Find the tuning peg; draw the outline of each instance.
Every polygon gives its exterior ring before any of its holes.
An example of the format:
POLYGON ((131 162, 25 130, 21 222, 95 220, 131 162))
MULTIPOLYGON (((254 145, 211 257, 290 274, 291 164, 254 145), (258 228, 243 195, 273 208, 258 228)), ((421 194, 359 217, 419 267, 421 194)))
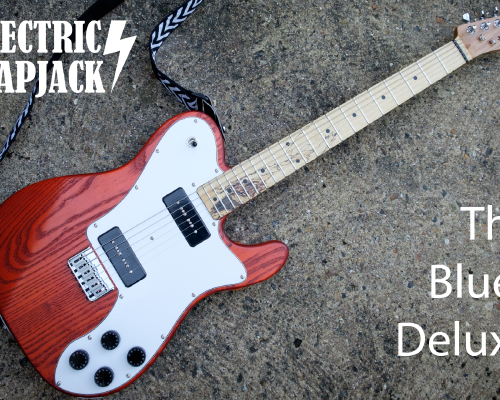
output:
POLYGON ((481 12, 481 15, 480 20, 484 20, 485 18, 485 13, 483 9, 481 12))
POLYGON ((499 12, 499 8, 497 7, 495 7, 494 10, 493 16, 496 17, 497 17, 499 12))
POLYGON ((491 24, 490 22, 482 22, 481 25, 481 29, 485 31, 488 30, 491 24))
POLYGON ((463 21, 467 23, 470 23, 471 20, 470 15, 469 13, 465 13, 464 15, 463 13, 463 21))

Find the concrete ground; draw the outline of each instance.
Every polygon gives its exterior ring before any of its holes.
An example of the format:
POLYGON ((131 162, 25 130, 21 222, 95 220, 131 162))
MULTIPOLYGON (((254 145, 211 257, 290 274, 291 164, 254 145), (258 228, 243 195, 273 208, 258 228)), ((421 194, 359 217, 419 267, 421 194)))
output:
MULTIPOLYGON (((493 241, 486 240, 486 213, 477 214, 477 240, 469 241, 469 215, 459 211, 460 206, 500 207, 499 168, 500 55, 479 57, 373 124, 233 214, 226 224, 230 238, 249 244, 274 239, 286 241, 291 255, 283 269, 268 281, 238 292, 215 295, 200 303, 186 319, 159 359, 136 383, 109 398, 138 399, 370 398, 499 399, 500 355, 471 357, 465 352, 465 332, 472 332, 474 350, 479 349, 481 332, 499 332, 500 302, 496 296, 475 300, 467 293, 467 269, 482 288, 482 276, 489 273, 491 286, 499 273, 499 228, 495 226, 493 241), (421 325, 428 339, 433 332, 447 332, 453 338, 454 320, 462 324, 460 354, 439 357, 430 353, 427 344, 419 355, 405 358, 397 356, 397 323, 406 321, 421 325), (460 261, 464 269, 464 298, 430 299, 430 273, 432 264, 453 266, 460 261)), ((233 166, 454 38, 453 31, 465 11, 491 10, 495 3, 450 0, 390 1, 207 0, 191 18, 169 38, 159 54, 160 65, 176 80, 215 99, 227 132, 227 163, 233 166)), ((31 183, 56 176, 103 171, 119 167, 134 157, 159 124, 184 110, 151 75, 147 45, 152 26, 181 2, 169 0, 129 0, 103 21, 102 45, 111 19, 129 19, 124 36, 139 36, 114 92, 109 93, 118 55, 65 55, 65 66, 78 59, 106 61, 101 70, 107 94, 46 94, 38 103, 7 158, 0 164, 0 202, 31 183)), ((0 333, 0 399, 69 398, 42 381, 14 341, 4 332, 0 333)), ((74 20, 92 1, 81 1, 1 1, 0 20, 74 20)), ((26 94, 0 94, 0 137, 2 143, 26 101, 26 94)), ((45 60, 44 55, 18 53, 13 55, 0 54, 0 60, 45 60)), ((416 348, 418 335, 406 335, 405 348, 416 348)), ((488 355, 496 343, 488 333, 488 355)))

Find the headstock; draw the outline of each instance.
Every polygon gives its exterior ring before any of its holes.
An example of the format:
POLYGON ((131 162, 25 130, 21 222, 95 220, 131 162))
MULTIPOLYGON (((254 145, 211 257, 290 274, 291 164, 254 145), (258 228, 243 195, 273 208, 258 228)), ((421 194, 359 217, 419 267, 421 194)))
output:
POLYGON ((460 38, 472 57, 474 58, 483 54, 500 51, 500 20, 498 7, 495 7, 492 18, 485 18, 485 14, 483 10, 480 19, 472 22, 469 14, 464 14, 463 19, 468 23, 458 26, 455 30, 455 39, 460 38))

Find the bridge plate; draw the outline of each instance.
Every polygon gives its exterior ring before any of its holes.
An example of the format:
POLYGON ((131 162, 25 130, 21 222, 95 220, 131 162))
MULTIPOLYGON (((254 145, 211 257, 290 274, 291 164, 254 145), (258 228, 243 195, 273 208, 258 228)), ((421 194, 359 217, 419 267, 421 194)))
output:
POLYGON ((69 259, 68 264, 72 272, 82 288, 85 294, 90 301, 94 301, 103 296, 110 291, 114 290, 114 286, 93 250, 90 247, 88 248, 69 259))

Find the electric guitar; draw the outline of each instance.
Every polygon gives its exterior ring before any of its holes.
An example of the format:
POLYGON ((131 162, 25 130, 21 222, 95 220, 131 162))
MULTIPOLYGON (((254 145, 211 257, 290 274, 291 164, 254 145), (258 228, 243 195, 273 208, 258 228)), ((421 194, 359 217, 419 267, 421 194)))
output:
POLYGON ((133 160, 116 170, 100 173, 54 178, 31 185, 13 195, 0 206, 1 225, 0 242, 0 313, 4 323, 33 365, 46 381, 63 392, 84 397, 102 396, 122 390, 141 376, 161 353, 189 311, 203 298, 220 291, 238 289, 261 282, 279 271, 287 259, 288 251, 284 243, 275 241, 249 246, 231 241, 224 232, 224 221, 228 214, 404 102, 477 56, 500 50, 500 19, 495 17, 458 26, 452 41, 299 130, 232 168, 226 166, 222 136, 214 122, 202 112, 188 112, 172 118, 159 128, 133 160))

